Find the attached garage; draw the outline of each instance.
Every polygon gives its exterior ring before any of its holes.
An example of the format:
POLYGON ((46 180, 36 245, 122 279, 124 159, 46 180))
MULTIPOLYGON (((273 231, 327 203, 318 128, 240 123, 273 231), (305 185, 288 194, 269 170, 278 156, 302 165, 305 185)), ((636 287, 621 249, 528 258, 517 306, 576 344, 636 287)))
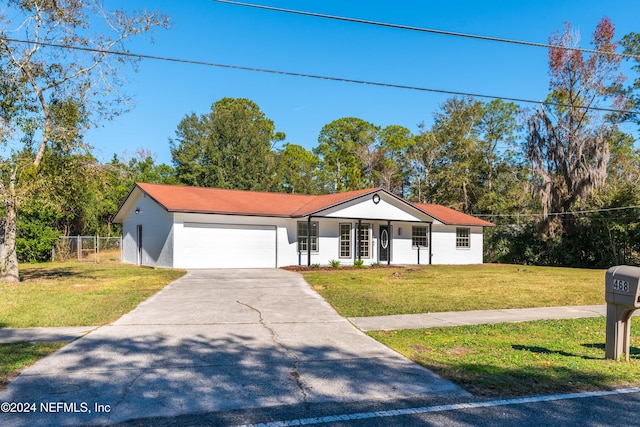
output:
POLYGON ((180 236, 182 252, 176 266, 182 268, 277 268, 277 238, 275 226, 224 224, 185 222, 180 236))

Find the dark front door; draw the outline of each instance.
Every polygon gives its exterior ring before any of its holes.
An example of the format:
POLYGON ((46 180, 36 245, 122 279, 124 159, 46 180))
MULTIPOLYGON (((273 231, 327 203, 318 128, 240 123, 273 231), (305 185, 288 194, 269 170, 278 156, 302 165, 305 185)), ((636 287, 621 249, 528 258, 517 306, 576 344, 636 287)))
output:
POLYGON ((137 234, 136 238, 137 242, 138 265, 142 265, 142 253, 143 249, 142 238, 142 225, 137 225, 137 234))
POLYGON ((387 262, 390 260, 390 245, 391 241, 390 236, 390 230, 388 225, 381 225, 379 228, 379 261, 382 262, 384 261, 387 262))

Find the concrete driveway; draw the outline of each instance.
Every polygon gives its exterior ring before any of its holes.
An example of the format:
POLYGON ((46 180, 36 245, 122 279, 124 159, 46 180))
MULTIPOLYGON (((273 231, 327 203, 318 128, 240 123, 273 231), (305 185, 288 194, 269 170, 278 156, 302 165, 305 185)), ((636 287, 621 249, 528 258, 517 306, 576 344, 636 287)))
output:
POLYGON ((428 396, 464 396, 466 392, 369 338, 336 313, 298 274, 281 270, 195 270, 174 282, 111 325, 102 327, 77 340, 26 370, 0 393, 0 402, 35 403, 35 414, 0 413, 0 426, 100 424, 114 423, 128 419, 286 405, 298 405, 327 402, 357 402, 428 396))

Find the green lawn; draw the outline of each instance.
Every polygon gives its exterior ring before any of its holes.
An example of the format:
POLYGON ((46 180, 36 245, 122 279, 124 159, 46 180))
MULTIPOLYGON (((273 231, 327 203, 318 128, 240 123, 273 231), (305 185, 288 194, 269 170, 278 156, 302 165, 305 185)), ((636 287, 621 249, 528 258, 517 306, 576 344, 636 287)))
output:
MULTIPOLYGON (((586 319, 563 320, 393 331, 372 331, 369 335, 400 353, 460 385, 475 395, 492 397, 597 390, 629 386, 640 386, 640 331, 632 322, 630 362, 604 360, 606 318, 586 319)), ((345 317, 451 311, 604 304, 604 270, 597 270, 486 264, 469 266, 429 266, 398 268, 315 270, 303 272, 306 280, 345 317)))
POLYGON ((604 270, 485 264, 465 266, 421 266, 401 268, 382 268, 315 270, 303 272, 305 278, 342 316, 349 317, 455 311, 603 304, 604 300, 604 270))
POLYGON ((110 323, 136 307, 139 303, 184 274, 184 271, 146 268, 113 262, 95 263, 76 262, 32 264, 21 265, 21 282, 14 284, 0 284, 0 327, 85 326, 101 325, 110 323))
POLYGON ((21 370, 35 362, 37 360, 57 350, 67 344, 62 342, 50 343, 30 343, 21 342, 17 343, 0 343, 0 389, 7 384, 12 377, 16 375, 21 370))
POLYGON ((394 331, 375 331, 368 334, 372 337, 416 362, 453 381, 475 395, 491 397, 558 393, 608 389, 640 385, 640 329, 632 327, 630 362, 604 360, 605 332, 606 318, 579 319, 547 321, 394 331))

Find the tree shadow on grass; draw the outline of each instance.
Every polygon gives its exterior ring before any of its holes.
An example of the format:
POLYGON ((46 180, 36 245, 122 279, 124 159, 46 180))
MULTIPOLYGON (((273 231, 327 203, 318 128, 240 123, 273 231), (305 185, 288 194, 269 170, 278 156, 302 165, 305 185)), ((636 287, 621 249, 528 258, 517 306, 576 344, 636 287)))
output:
MULTIPOLYGON (((604 345, 602 357, 537 346, 519 345, 512 345, 512 350, 534 353, 537 357, 533 358, 524 358, 516 353, 512 354, 514 359, 493 364, 470 362, 468 358, 457 360, 453 358, 445 362, 423 361, 423 366, 456 383, 476 396, 491 397, 518 396, 578 392, 588 390, 604 390, 616 387, 622 384, 628 384, 632 377, 621 377, 619 372, 608 369, 599 363, 604 363, 604 345), (559 360, 555 356, 559 356, 565 360, 559 360)), ((640 353, 637 348, 632 348, 632 360, 640 360, 640 353)), ((583 344, 584 347, 599 348, 599 344, 583 344)))
POLYGON ((69 268, 57 267, 59 268, 33 269, 20 271, 20 281, 23 282, 37 280, 47 280, 64 279, 74 277, 82 276, 82 271, 74 271, 69 268))
MULTIPOLYGON (((596 343, 588 344, 586 343, 581 345, 584 347, 591 348, 596 348, 605 351, 605 344, 600 343, 596 343)), ((639 356, 638 359, 640 359, 640 348, 636 347, 630 346, 629 352, 631 357, 632 356, 639 356)))
MULTIPOLYGON (((590 356, 567 352, 560 350, 553 350, 543 347, 535 346, 513 345, 511 347, 515 350, 527 351, 538 354, 552 354, 564 356, 569 357, 574 357, 583 359, 588 360, 602 360, 604 357, 596 357, 590 356)), ((605 351, 605 344, 597 343, 583 343, 582 346, 586 348, 593 348, 605 351)), ((630 347, 630 355, 640 355, 640 349, 636 347, 630 347)))
POLYGON ((574 357, 583 359, 588 360, 600 360, 601 358, 590 356, 577 354, 564 351, 560 350, 553 350, 543 347, 536 346, 516 345, 512 345, 512 349, 520 351, 526 351, 537 354, 558 355, 568 357, 574 357))
POLYGON ((532 365, 525 365, 515 368, 506 368, 493 365, 483 365, 467 363, 452 364, 444 367, 440 366, 425 366, 448 379, 453 381, 476 396, 496 398, 498 397, 513 396, 541 395, 574 392, 589 390, 604 390, 612 388, 612 377, 605 373, 575 369, 564 366, 558 366, 542 361, 541 363, 532 365))

